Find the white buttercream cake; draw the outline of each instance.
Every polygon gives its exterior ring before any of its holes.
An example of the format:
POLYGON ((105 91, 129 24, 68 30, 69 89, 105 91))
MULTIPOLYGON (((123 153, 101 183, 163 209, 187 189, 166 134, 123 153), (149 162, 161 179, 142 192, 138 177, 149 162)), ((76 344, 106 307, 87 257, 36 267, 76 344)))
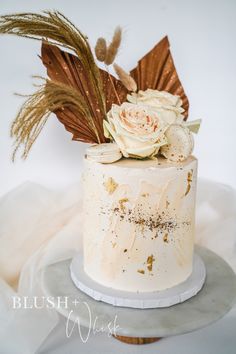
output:
POLYGON ((0 33, 31 37, 33 28, 33 38, 42 39, 41 59, 47 70, 48 78, 44 80, 39 89, 27 98, 11 127, 11 134, 16 140, 12 159, 23 144, 22 157, 25 159, 47 120, 50 112, 54 112, 58 119, 73 136, 73 140, 91 144, 86 151, 84 178, 84 228, 83 232, 84 270, 87 275, 98 283, 110 288, 138 292, 160 291, 184 282, 192 272, 197 161, 192 155, 194 142, 192 133, 198 133, 201 120, 188 121, 189 102, 175 68, 167 35, 138 61, 138 65, 128 73, 116 63, 116 58, 122 38, 122 30, 119 25, 115 30, 110 42, 103 37, 99 37, 93 51, 87 37, 61 13, 47 11, 42 14, 23 13, 4 16, 0 20, 0 33), (107 67, 113 64, 116 76, 111 75, 107 67), (45 35, 41 29, 40 22, 45 30, 49 41, 44 40, 45 35), (98 62, 105 64, 105 70, 98 67, 98 62), (62 51, 63 47, 73 52, 69 53, 62 51), (27 23, 22 30, 20 23, 27 23))
POLYGON ((170 162, 166 159, 161 157, 156 160, 150 160, 122 159, 114 163, 104 164, 85 158, 85 167, 83 176, 84 192, 84 224, 83 237, 84 259, 84 270, 88 276, 102 285, 116 289, 134 292, 147 292, 167 289, 179 284, 187 279, 192 271, 193 250, 194 246, 196 180, 197 172, 197 159, 191 156, 181 162, 170 162))

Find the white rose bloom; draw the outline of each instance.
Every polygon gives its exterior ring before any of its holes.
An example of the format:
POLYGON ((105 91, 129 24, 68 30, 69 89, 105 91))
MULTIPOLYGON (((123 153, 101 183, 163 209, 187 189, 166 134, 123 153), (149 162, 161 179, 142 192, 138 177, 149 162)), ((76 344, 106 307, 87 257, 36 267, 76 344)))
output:
POLYGON ((184 110, 181 106, 182 106, 182 101, 179 96, 173 95, 165 91, 161 91, 150 89, 143 91, 141 90, 136 93, 132 93, 131 95, 127 95, 127 100, 132 103, 140 105, 147 105, 153 107, 157 111, 158 115, 162 114, 164 112, 163 118, 167 124, 175 124, 173 123, 181 124, 184 118, 183 114, 184 110))
POLYGON ((158 151, 161 146, 167 143, 167 141, 164 134, 169 125, 166 123, 164 111, 158 114, 156 110, 149 106, 139 104, 139 105, 127 102, 120 105, 113 104, 111 109, 107 115, 107 121, 104 119, 104 127, 105 135, 115 141, 121 149, 123 156, 140 158, 151 157, 157 154, 158 151))

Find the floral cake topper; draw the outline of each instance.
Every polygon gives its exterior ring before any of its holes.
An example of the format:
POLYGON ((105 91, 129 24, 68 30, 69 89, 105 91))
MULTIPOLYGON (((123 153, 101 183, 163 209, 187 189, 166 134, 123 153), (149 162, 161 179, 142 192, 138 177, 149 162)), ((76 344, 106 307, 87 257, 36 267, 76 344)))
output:
POLYGON ((119 65, 115 62, 122 38, 122 29, 117 27, 110 42, 102 37, 98 38, 94 51, 90 45, 88 39, 69 19, 59 12, 46 11, 41 14, 27 13, 0 16, 0 34, 9 34, 41 40, 42 45, 40 58, 47 70, 48 78, 42 78, 42 83, 36 92, 29 96, 21 108, 12 125, 11 134, 15 139, 15 147, 13 158, 20 147, 23 146, 22 158, 26 158, 33 144, 37 138, 51 113, 55 113, 58 119, 72 135, 73 140, 94 144, 88 155, 98 161, 106 163, 114 162, 122 157, 139 158, 155 158, 159 154, 171 161, 181 161, 185 159, 192 153, 193 147, 192 132, 197 133, 200 125, 200 120, 187 122, 189 103, 176 71, 170 50, 168 38, 164 37, 157 45, 138 62, 137 66, 128 73, 119 65), (112 64, 117 77, 112 76, 109 69, 112 64))

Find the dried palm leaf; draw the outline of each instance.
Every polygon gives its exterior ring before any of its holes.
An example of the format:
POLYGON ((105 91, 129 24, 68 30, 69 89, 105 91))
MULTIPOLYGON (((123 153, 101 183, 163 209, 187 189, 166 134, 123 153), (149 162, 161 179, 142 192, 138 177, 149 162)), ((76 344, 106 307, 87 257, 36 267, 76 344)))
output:
POLYGON ((183 104, 185 119, 187 119, 188 114, 189 104, 188 99, 185 93, 182 85, 179 79, 173 60, 170 50, 170 45, 168 39, 168 37, 164 37, 156 46, 139 61, 137 67, 133 69, 130 73, 135 80, 137 84, 139 90, 145 90, 149 88, 164 91, 170 92, 172 94, 180 96, 182 100, 183 104))
MULTIPOLYGON (((61 82, 74 88, 80 92, 88 103, 92 110, 97 112, 99 120, 95 122, 98 131, 103 130, 102 123, 103 116, 98 112, 99 107, 96 102, 90 89, 86 71, 84 71, 80 61, 76 56, 63 51, 59 48, 44 41, 43 41, 42 45, 41 58, 43 63, 47 69, 47 73, 50 79, 61 82), (101 121, 101 125, 97 124, 101 121)), ((125 101, 128 92, 127 90, 120 81, 110 74, 110 78, 107 71, 100 69, 100 73, 106 106, 106 111, 109 111, 113 103, 119 103, 112 87, 113 84, 121 102, 125 101)), ((66 120, 62 123, 66 125, 66 120)), ((57 113, 58 118, 60 118, 57 113)))
MULTIPOLYGON (((93 96, 99 107, 100 113, 104 118, 106 114, 105 105, 105 100, 99 69, 96 64, 89 44, 85 35, 77 28, 62 14, 59 12, 44 11, 43 14, 25 13, 1 16, 0 19, 0 33, 5 34, 9 34, 41 40, 46 37, 49 42, 70 49, 79 57, 81 65, 89 81, 90 89, 90 93, 93 92, 93 96)), ((93 119, 99 119, 96 115, 93 119)))
MULTIPOLYGON (((96 143, 101 143, 107 141, 104 135, 103 126, 104 113, 101 109, 99 104, 88 76, 88 72, 84 68, 80 60, 75 56, 61 50, 56 46, 50 45, 44 40, 42 44, 41 56, 42 62, 46 66, 48 75, 51 80, 58 82, 73 88, 78 91, 79 94, 83 96, 89 110, 90 114, 94 121, 94 124, 98 132, 99 139, 96 143)), ((58 119, 64 124, 66 129, 73 133, 73 140, 80 140, 80 131, 72 130, 74 131, 68 130, 68 124, 70 127, 70 120, 76 121, 76 117, 72 116, 71 112, 67 114, 68 109, 66 107, 63 112, 56 112, 58 119)), ((103 93, 104 95, 103 82, 101 79, 103 93)))

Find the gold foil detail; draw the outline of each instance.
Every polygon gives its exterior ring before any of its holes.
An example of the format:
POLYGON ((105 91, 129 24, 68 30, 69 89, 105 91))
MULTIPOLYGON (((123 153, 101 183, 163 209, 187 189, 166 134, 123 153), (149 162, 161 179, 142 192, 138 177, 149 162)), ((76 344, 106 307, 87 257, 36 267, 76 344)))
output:
POLYGON ((118 186, 118 185, 112 177, 109 177, 105 183, 104 181, 104 186, 106 190, 110 195, 114 193, 114 192, 118 186))
POLYGON ((147 267, 149 271, 152 271, 153 265, 153 263, 155 260, 153 255, 149 255, 151 256, 148 256, 146 263, 147 261, 147 267))
POLYGON ((145 274, 145 271, 141 269, 136 271, 141 274, 145 274))
POLYGON ((149 193, 144 193, 140 195, 143 197, 148 197, 149 195, 149 193))
POLYGON ((185 196, 190 192, 192 179, 193 174, 193 170, 192 169, 189 173, 188 171, 187 180, 187 188, 184 196, 185 196))
POLYGON ((112 242, 112 247, 115 248, 116 246, 116 242, 112 242))
POLYGON ((128 198, 123 198, 119 200, 119 203, 121 211, 124 212, 125 210, 125 205, 123 205, 129 201, 128 198))
POLYGON ((163 240, 165 243, 169 243, 168 237, 168 233, 167 233, 163 236, 163 240))

